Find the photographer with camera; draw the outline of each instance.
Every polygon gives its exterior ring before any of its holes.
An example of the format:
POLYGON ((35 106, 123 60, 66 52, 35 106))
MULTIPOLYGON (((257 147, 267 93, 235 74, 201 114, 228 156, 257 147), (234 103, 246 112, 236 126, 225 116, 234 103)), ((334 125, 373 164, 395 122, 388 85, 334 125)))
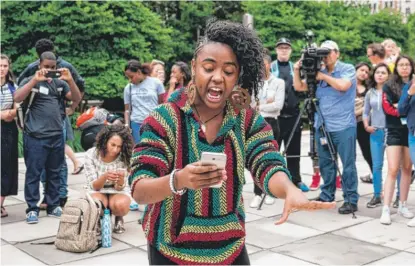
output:
POLYGON ((277 60, 273 61, 271 65, 271 73, 276 77, 285 81, 285 95, 283 108, 279 116, 280 132, 278 143, 280 148, 283 141, 285 146, 287 145, 289 137, 292 131, 294 132, 291 143, 286 147, 287 151, 287 166, 292 176, 292 180, 295 185, 304 192, 308 192, 309 188, 302 181, 300 171, 300 157, 288 157, 291 156, 301 155, 301 137, 302 125, 300 124, 294 128, 296 118, 300 113, 298 92, 295 91, 293 87, 293 64, 290 60, 292 49, 290 40, 286 38, 280 38, 276 44, 276 48, 277 60))
POLYGON ((24 120, 24 131, 23 138, 25 163, 27 168, 25 183, 25 199, 28 205, 27 212, 27 223, 32 224, 38 222, 39 208, 37 204, 40 198, 39 191, 39 183, 42 170, 46 169, 46 187, 45 196, 48 216, 60 217, 62 212, 60 207, 59 192, 61 179, 59 175, 64 159, 64 149, 63 126, 65 115, 64 100, 80 101, 81 94, 70 72, 67 68, 63 68, 56 71, 57 60, 54 52, 44 52, 40 57, 39 69, 34 76, 24 79, 20 84, 19 88, 14 95, 14 101, 19 102, 24 101, 24 105, 27 109, 24 120), (58 72, 61 78, 54 78, 58 72), (27 99, 34 97, 28 104, 27 99))
MULTIPOLYGON (((329 53, 322 58, 326 68, 318 71, 315 76, 315 80, 317 84, 315 93, 316 99, 312 99, 320 109, 322 115, 315 113, 315 127, 320 170, 324 180, 324 185, 321 186, 321 195, 315 200, 326 202, 331 202, 335 200, 336 182, 336 173, 337 167, 331 150, 329 146, 332 145, 341 158, 343 168, 342 185, 344 194, 345 202, 338 210, 340 214, 348 214, 357 211, 357 204, 359 197, 357 190, 358 183, 356 165, 356 120, 354 110, 356 90, 356 73, 353 65, 342 62, 338 60, 340 54, 338 45, 333 41, 328 40, 323 42, 320 49, 325 50, 329 53), (330 139, 327 139, 323 134, 323 130, 326 131, 330 139), (324 121, 325 128, 322 127, 324 121)), ((302 64, 302 59, 294 65, 294 88, 298 91, 307 91, 310 83, 301 79, 300 69, 302 64)), ((319 54, 318 48, 315 54, 319 54)), ((315 94, 311 90, 310 94, 315 94)))

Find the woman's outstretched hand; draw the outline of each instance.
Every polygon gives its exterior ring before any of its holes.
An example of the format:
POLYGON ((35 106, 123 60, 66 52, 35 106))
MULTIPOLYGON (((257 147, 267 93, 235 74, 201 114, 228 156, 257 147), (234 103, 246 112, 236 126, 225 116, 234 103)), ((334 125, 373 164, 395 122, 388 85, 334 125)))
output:
POLYGON ((318 210, 327 209, 331 209, 335 208, 336 204, 335 202, 329 202, 309 201, 305 195, 305 194, 295 187, 291 187, 287 192, 283 212, 281 217, 275 224, 279 225, 287 221, 289 214, 294 211, 301 210, 311 211, 318 210))

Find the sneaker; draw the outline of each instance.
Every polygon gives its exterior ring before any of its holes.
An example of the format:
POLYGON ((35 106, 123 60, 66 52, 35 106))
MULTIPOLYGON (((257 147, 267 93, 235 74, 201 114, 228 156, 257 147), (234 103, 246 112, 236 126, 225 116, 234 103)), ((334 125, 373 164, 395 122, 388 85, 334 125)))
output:
POLYGON ((308 192, 310 190, 307 185, 302 182, 300 182, 295 185, 303 192, 308 192))
POLYGON ((372 184, 373 182, 372 176, 369 174, 368 175, 362 176, 361 175, 360 180, 364 183, 368 183, 372 184))
POLYGON ((38 216, 37 212, 33 211, 29 211, 31 212, 27 213, 26 218, 26 222, 29 224, 34 224, 38 223, 39 219, 38 221, 38 216))
POLYGON ((391 223, 391 221, 390 210, 388 206, 383 206, 382 213, 380 220, 380 223, 386 225, 390 225, 391 223))
POLYGON ((336 179, 336 189, 338 190, 342 190, 342 187, 341 180, 340 176, 337 176, 336 179))
POLYGON ((321 178, 320 174, 314 174, 312 177, 312 182, 309 188, 309 190, 313 191, 318 190, 320 186, 320 182, 321 178))
POLYGON ((398 208, 399 206, 399 200, 400 200, 399 196, 397 196, 395 202, 393 204, 393 208, 398 208))
POLYGON ((135 211, 139 210, 139 206, 136 201, 132 199, 129 207, 130 211, 135 211))
POLYGON ((57 217, 57 218, 61 217, 62 213, 62 208, 60 207, 56 207, 52 212, 47 214, 50 217, 57 217))
POLYGON ((262 199, 261 196, 255 195, 255 196, 251 202, 249 206, 251 208, 258 208, 258 207, 260 204, 262 199))
POLYGON ((367 208, 374 208, 380 206, 381 206, 382 202, 380 197, 373 196, 371 200, 369 200, 371 201, 367 203, 367 208))
POLYGON ((264 203, 268 205, 270 205, 274 204, 275 201, 273 197, 269 196, 266 196, 264 203))
POLYGON ((346 202, 339 208, 339 211, 338 209, 339 214, 350 214, 357 211, 358 209, 357 205, 355 204, 350 203, 346 202))
POLYGON ((415 218, 411 219, 407 224, 407 226, 411 227, 415 227, 415 218))
POLYGON ((400 215, 405 218, 410 219, 414 218, 414 213, 413 213, 410 211, 409 210, 406 206, 406 202, 399 202, 398 213, 400 215))

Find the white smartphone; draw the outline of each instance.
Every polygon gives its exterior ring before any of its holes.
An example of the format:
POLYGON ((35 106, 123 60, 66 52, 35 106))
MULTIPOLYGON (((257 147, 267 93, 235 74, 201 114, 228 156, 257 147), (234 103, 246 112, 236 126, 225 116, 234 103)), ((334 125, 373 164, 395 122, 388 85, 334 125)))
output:
MULTIPOLYGON (((204 152, 202 152, 201 159, 202 165, 215 165, 219 168, 217 169, 225 169, 226 165, 226 161, 227 159, 226 154, 222 153, 204 152)), ((221 182, 215 185, 209 186, 212 188, 220 188, 222 185, 222 180, 221 182)))

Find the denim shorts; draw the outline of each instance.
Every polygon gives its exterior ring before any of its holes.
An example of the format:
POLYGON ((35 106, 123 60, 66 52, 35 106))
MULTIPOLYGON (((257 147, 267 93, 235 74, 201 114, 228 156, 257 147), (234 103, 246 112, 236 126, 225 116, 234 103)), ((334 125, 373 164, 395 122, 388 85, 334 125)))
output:
POLYGON ((386 131, 386 145, 389 146, 403 146, 408 147, 408 129, 405 125, 405 127, 397 128, 388 128, 386 131))

